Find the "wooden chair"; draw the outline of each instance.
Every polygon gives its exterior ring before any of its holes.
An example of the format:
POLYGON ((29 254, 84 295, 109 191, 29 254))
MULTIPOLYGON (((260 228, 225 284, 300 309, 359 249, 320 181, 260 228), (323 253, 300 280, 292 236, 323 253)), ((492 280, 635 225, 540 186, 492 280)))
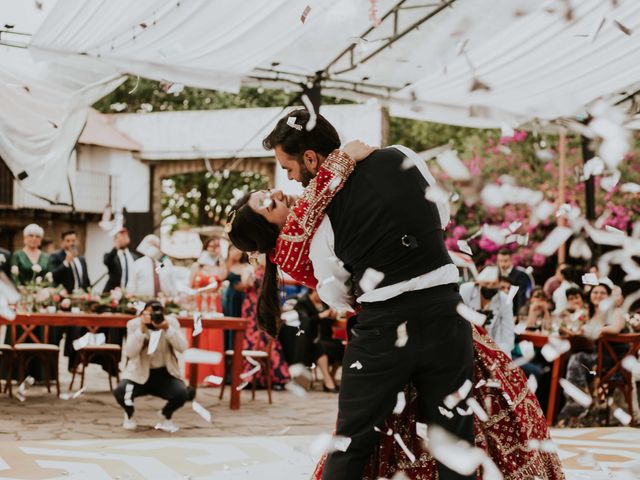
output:
MULTIPOLYGON (((71 381, 69 385, 69 391, 72 390, 79 365, 82 365, 82 371, 80 377, 80 388, 84 387, 85 374, 86 368, 93 358, 100 357, 106 358, 112 365, 114 369, 116 378, 116 385, 120 382, 119 373, 119 365, 122 353, 122 349, 120 345, 112 343, 106 343, 101 345, 88 345, 82 348, 78 349, 73 368, 71 381)), ((88 333, 96 334, 100 327, 87 327, 88 333)), ((110 391, 113 391, 112 380, 112 373, 108 371, 108 378, 110 391)))
MULTIPOLYGON (((272 404, 272 377, 271 354, 273 346, 273 339, 270 338, 267 347, 266 351, 258 350, 243 350, 241 355, 245 358, 250 358, 261 365, 261 371, 266 376, 268 400, 269 404, 272 404)), ((225 353, 225 372, 231 372, 232 361, 234 350, 227 350, 225 353)), ((255 395, 257 383, 256 378, 256 374, 249 380, 252 388, 252 400, 255 400, 255 395)), ((219 398, 223 398, 226 382, 223 382, 219 398)))
POLYGON ((11 326, 12 332, 12 344, 14 356, 14 361, 18 367, 18 384, 24 381, 29 363, 34 359, 40 360, 44 368, 45 379, 48 393, 51 393, 50 382, 50 377, 55 377, 57 397, 60 395, 59 374, 59 346, 47 343, 49 336, 49 325, 42 326, 41 337, 37 332, 38 325, 22 325, 13 323, 11 326), (30 340, 34 343, 25 343, 30 340))
POLYGON ((10 345, 2 343, 4 344, 0 344, 0 365, 4 366, 5 372, 5 385, 2 393, 8 392, 9 397, 12 397, 12 373, 14 362, 14 356, 13 347, 10 345))
MULTIPOLYGON (((602 397, 606 400, 616 388, 622 390, 629 409, 628 413, 632 416, 631 425, 635 425, 635 419, 633 409, 633 374, 622 367, 622 362, 625 357, 630 356, 637 357, 640 347, 640 333, 635 333, 631 334, 602 334, 597 343, 598 349, 598 364, 597 371, 599 382, 599 391, 602 397)), ((609 425, 610 417, 610 406, 607 401, 607 425, 609 425)))

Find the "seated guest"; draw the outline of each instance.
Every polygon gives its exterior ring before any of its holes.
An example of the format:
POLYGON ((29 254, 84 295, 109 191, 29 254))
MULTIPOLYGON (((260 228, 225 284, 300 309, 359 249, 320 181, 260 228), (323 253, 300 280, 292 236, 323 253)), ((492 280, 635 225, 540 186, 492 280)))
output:
POLYGON ((551 317, 550 313, 551 309, 551 305, 545 295, 543 289, 539 287, 535 287, 529 300, 525 306, 519 311, 519 320, 523 318, 527 329, 532 330, 549 330, 551 325, 551 317))
POLYGON ((566 292, 569 288, 578 288, 576 281, 577 274, 574 268, 567 266, 560 271, 561 283, 553 293, 552 298, 555 308, 554 312, 558 313, 566 308, 567 303, 566 292))
POLYGON ((568 266, 566 263, 559 263, 556 269, 555 274, 547 279, 544 283, 543 288, 544 293, 547 298, 552 298, 554 292, 560 285, 562 281, 561 271, 568 266))
POLYGON ((107 293, 118 287, 125 289, 129 288, 133 278, 133 269, 135 258, 134 254, 129 250, 130 238, 127 228, 122 228, 116 234, 114 238, 114 248, 103 256, 103 262, 108 270, 108 279, 104 288, 103 293, 107 293))
MULTIPOLYGON (((598 335, 605 333, 621 333, 625 327, 625 318, 620 308, 614 307, 610 320, 607 324, 607 312, 601 311, 600 307, 603 301, 609 298, 612 293, 612 283, 607 279, 601 279, 599 284, 592 287, 589 293, 589 321, 599 325, 598 335)), ((597 397, 591 390, 593 376, 592 372, 598 361, 598 354, 594 351, 582 351, 571 355, 567 366, 566 379, 574 385, 586 392, 592 394, 597 401, 597 397)), ((566 402, 559 415, 559 421, 561 425, 575 425, 582 418, 588 414, 588 410, 579 404, 570 396, 565 394, 566 402)))
POLYGON ((302 341, 306 343, 311 361, 316 364, 322 374, 324 392, 339 393, 335 378, 336 367, 341 364, 345 348, 343 342, 333 337, 333 322, 337 320, 337 312, 323 303, 315 289, 311 289, 299 299, 294 308, 298 312, 300 321, 300 328, 305 331, 302 341))
MULTIPOLYGON (((460 287, 460 294, 464 303, 471 308, 477 311, 484 313, 487 317, 484 327, 488 333, 503 351, 510 356, 514 346, 515 340, 514 323, 512 307, 506 294, 499 290, 499 285, 498 276, 496 275, 495 279, 486 281, 472 282, 463 283, 460 287)), ((496 268, 494 267, 484 267, 487 268, 496 268)))
POLYGON ((589 318, 587 310, 585 306, 581 290, 575 286, 566 290, 565 294, 567 298, 566 309, 560 312, 560 315, 563 320, 563 323, 566 327, 563 333, 570 334, 581 334, 584 325, 589 318))
POLYGON ((171 420, 173 413, 189 399, 189 392, 185 383, 181 376, 177 353, 182 353, 187 347, 187 342, 176 318, 170 315, 164 316, 162 304, 154 300, 147 303, 141 315, 127 322, 127 337, 123 352, 129 361, 122 375, 123 379, 114 391, 114 395, 118 403, 125 411, 123 428, 132 430, 138 427, 133 417, 134 411, 133 400, 139 396, 152 395, 168 401, 160 413, 161 423, 155 427, 164 431, 174 432, 178 429, 171 420), (152 340, 158 337, 157 344, 152 340))
POLYGON ((514 285, 509 277, 500 275, 499 278, 499 290, 508 295, 510 291, 512 286, 514 286, 514 285))
POLYGON ((173 266, 171 262, 168 258, 163 258, 163 254, 160 249, 160 239, 155 235, 146 235, 140 243, 137 249, 143 256, 135 261, 133 265, 133 277, 131 282, 130 291, 135 295, 145 297, 151 297, 155 298, 161 293, 168 297, 177 295, 177 289, 173 275, 173 266))

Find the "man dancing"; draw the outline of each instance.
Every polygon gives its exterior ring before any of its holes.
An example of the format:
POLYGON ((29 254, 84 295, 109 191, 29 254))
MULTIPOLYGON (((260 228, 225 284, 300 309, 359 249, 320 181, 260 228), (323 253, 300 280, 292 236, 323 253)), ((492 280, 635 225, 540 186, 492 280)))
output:
MULTIPOLYGON (((459 438, 474 444, 473 417, 455 415, 451 418, 441 415, 439 408, 445 396, 455 391, 474 375, 471 326, 457 314, 456 307, 460 300, 456 284, 458 273, 449 256, 443 240, 443 229, 448 221, 448 214, 425 198, 425 191, 434 181, 421 160, 411 151, 403 147, 374 150, 354 171, 327 208, 325 217, 313 237, 310 252, 321 298, 330 305, 340 308, 353 292, 361 306, 356 327, 344 357, 336 435, 351 438, 348 449, 331 453, 324 468, 322 479, 359 479, 377 440, 376 427, 384 429, 384 421, 395 405, 398 394, 410 380, 418 389, 422 413, 430 424, 439 425, 459 438)), ((310 117, 306 110, 296 110, 281 120, 263 142, 265 148, 274 150, 277 160, 291 178, 305 185, 313 178, 328 155, 340 146, 338 134, 327 120, 318 115, 316 127, 308 133, 304 127, 310 117)), ((440 479, 475 478, 456 473, 443 465, 438 465, 440 479)))

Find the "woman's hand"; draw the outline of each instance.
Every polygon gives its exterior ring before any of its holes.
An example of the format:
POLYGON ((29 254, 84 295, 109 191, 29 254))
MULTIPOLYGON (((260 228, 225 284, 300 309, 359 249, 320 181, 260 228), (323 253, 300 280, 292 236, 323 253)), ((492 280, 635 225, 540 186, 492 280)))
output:
POLYGON ((349 155, 352 159, 358 162, 364 159, 370 155, 376 148, 370 146, 358 140, 354 140, 346 144, 342 149, 345 153, 349 155))

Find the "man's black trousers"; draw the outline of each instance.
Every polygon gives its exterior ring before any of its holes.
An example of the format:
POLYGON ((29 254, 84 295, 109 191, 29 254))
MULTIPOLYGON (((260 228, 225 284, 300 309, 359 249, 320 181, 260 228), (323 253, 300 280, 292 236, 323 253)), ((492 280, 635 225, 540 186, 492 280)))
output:
POLYGON ((162 410, 162 414, 169 419, 176 410, 184 405, 190 395, 184 381, 174 377, 164 368, 160 368, 150 369, 150 373, 149 378, 145 384, 139 384, 126 379, 122 380, 114 391, 114 395, 117 401, 125 411, 130 419, 134 412, 134 406, 125 404, 126 388, 128 384, 132 384, 133 388, 131 400, 141 396, 150 395, 162 398, 168 401, 162 410))
MULTIPOLYGON (((339 402, 339 410, 336 434, 351 438, 351 443, 345 452, 337 451, 329 455, 321 477, 325 480, 356 480, 362 478, 363 471, 380 435, 373 427, 386 431, 385 420, 395 406, 398 394, 410 381, 417 387, 421 412, 427 424, 439 425, 459 438, 474 444, 473 416, 454 415, 451 419, 443 416, 438 409, 446 395, 456 391, 468 379, 473 381, 473 351, 471 325, 456 313, 456 306, 461 300, 455 285, 445 285, 423 290, 409 292, 382 302, 364 304, 344 356, 339 402), (408 341, 404 347, 396 347, 398 325, 407 321, 408 341)), ((440 480, 474 479, 476 475, 464 476, 438 464, 440 480)))

